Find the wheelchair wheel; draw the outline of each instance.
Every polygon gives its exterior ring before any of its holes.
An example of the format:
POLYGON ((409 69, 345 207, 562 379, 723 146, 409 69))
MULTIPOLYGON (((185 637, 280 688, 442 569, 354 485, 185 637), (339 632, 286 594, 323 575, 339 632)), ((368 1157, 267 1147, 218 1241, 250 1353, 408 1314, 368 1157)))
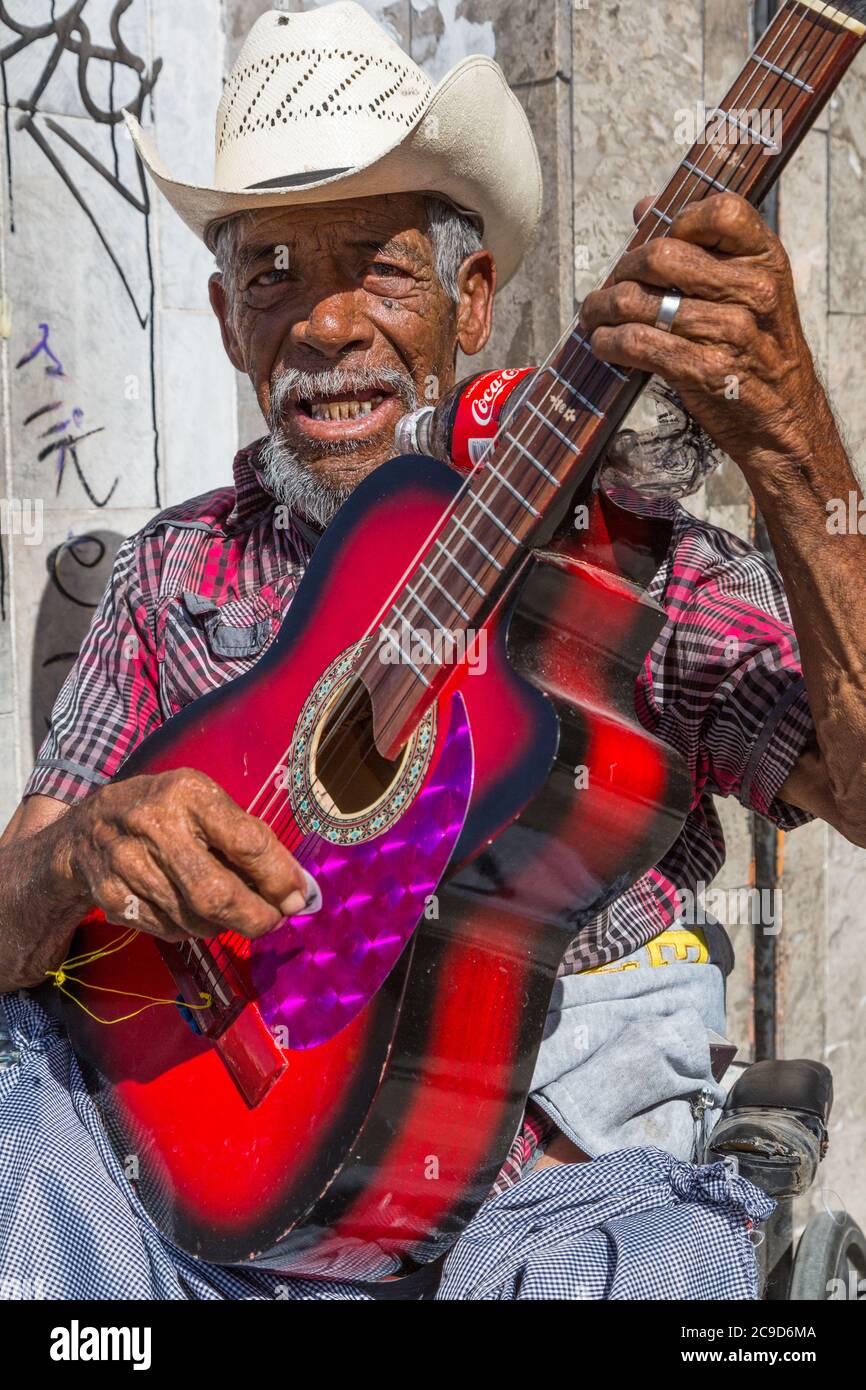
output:
POLYGON ((821 1212, 810 1219, 797 1248, 789 1293, 789 1301, 829 1301, 866 1299, 866 1235, 847 1212, 821 1212))

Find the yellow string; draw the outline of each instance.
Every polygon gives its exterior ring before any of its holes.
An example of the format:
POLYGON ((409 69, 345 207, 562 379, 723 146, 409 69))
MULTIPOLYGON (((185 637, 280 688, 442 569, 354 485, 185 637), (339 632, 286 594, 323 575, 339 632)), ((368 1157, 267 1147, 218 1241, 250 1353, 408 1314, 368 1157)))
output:
MULTIPOLYGON (((95 1021, 102 1024, 110 1025, 133 1019, 155 1005, 178 1005, 178 999, 160 998, 132 991, 102 986, 73 976, 70 971, 86 966, 115 953, 127 946, 138 934, 137 928, 129 930, 105 946, 67 959, 55 970, 45 971, 46 975, 53 980, 55 986, 95 1021), (102 1018, 95 1014, 73 993, 65 987, 68 980, 89 989, 147 1001, 141 1008, 122 1016, 114 1018, 102 1018)), ((191 1010, 203 1010, 212 1007, 212 994, 200 992, 201 1004, 193 1004, 183 1000, 183 1006, 191 1010)))

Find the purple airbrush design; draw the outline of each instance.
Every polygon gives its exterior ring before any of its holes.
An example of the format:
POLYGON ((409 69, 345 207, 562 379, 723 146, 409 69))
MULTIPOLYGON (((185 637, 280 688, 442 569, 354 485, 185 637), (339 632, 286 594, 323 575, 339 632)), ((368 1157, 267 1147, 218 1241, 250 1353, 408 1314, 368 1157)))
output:
POLYGON ((250 966, 259 1009, 269 1029, 285 1028, 288 1037, 279 1039, 289 1050, 302 1050, 325 1042, 351 1021, 378 991, 410 939, 459 837, 472 790, 473 768, 471 740, 462 699, 457 694, 452 705, 451 721, 437 767, 396 827, 358 845, 334 845, 313 835, 312 849, 303 851, 302 862, 319 884, 324 902, 315 915, 286 918, 282 926, 251 944, 250 966))

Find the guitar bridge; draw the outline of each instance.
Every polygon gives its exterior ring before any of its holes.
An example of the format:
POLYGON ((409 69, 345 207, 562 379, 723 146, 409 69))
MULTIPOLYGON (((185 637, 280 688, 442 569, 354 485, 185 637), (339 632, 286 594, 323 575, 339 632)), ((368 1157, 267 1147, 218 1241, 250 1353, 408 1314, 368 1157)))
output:
POLYGON ((178 944, 156 942, 179 988, 181 998, 197 1031, 214 1045, 247 1105, 252 1108, 259 1103, 287 1066, 284 1055, 266 1026, 259 1010, 246 991, 227 951, 216 941, 210 943, 189 938, 178 944), (202 996, 209 1002, 202 1008, 202 996))

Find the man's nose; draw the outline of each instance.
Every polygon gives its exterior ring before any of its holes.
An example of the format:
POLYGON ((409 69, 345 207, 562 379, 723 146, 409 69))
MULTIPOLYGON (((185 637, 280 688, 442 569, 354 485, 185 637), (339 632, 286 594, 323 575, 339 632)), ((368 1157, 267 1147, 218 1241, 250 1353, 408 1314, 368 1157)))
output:
POLYGON ((373 326, 361 309, 361 296, 358 290, 347 290, 327 293, 316 299, 306 317, 295 323, 292 332, 296 345, 308 348, 324 357, 331 358, 344 355, 351 348, 368 349, 373 339, 373 326))

